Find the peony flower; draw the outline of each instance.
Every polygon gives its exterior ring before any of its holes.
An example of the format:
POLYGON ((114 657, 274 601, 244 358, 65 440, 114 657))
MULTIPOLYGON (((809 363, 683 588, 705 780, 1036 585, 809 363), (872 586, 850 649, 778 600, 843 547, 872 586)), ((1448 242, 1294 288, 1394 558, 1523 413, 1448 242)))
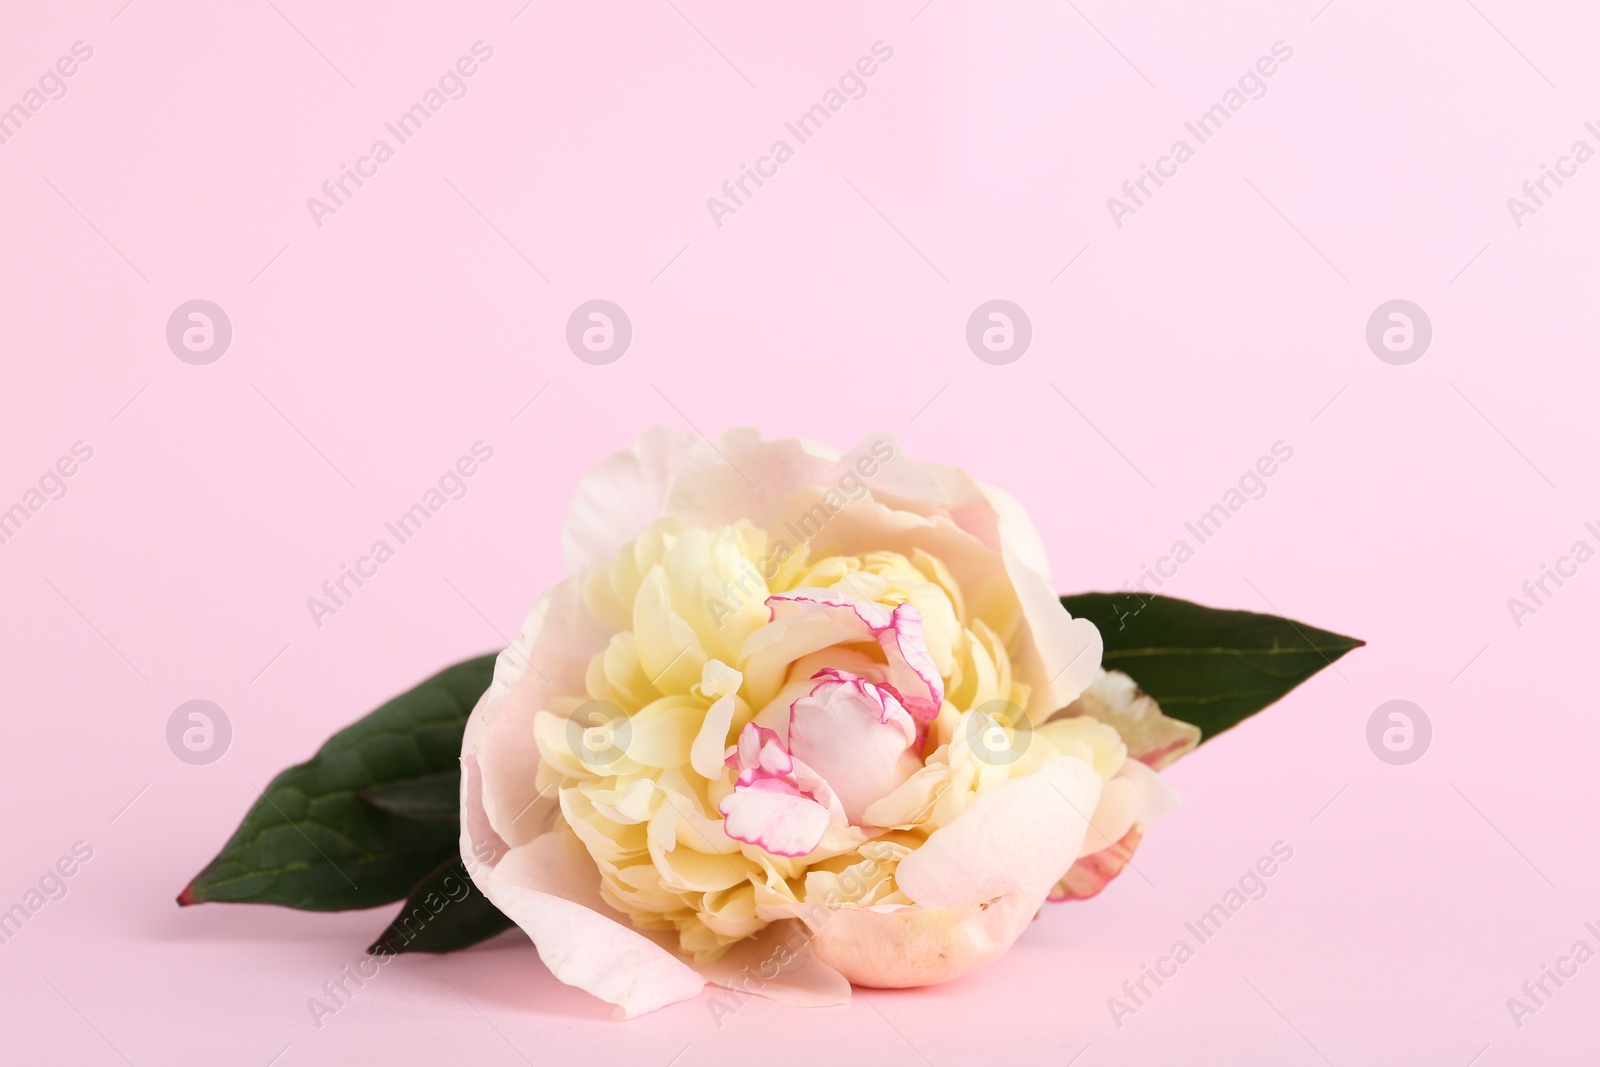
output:
POLYGON ((1100 633, 1062 608, 1050 582, 1041 542, 1017 501, 955 469, 913 463, 882 433, 843 457, 803 440, 762 441, 753 430, 730 431, 716 443, 662 428, 599 465, 580 485, 563 533, 569 576, 537 602, 470 718, 462 747, 462 854, 480 890, 530 936, 553 975, 635 1015, 697 995, 708 983, 806 1005, 847 1001, 851 984, 896 988, 948 981, 993 961, 1015 941, 1046 900, 1091 897, 1124 867, 1144 828, 1176 802, 1156 771, 1196 745, 1198 730, 1166 718, 1125 676, 1102 671, 1100 633))

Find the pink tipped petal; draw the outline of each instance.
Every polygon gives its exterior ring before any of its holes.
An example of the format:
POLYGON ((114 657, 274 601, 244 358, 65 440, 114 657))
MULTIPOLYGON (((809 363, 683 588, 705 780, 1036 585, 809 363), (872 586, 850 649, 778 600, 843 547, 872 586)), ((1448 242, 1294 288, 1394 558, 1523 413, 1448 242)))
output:
POLYGON ((620 1017, 630 1018, 698 995, 706 979, 672 952, 627 924, 627 920, 604 904, 598 894, 599 876, 593 861, 572 834, 556 830, 508 852, 498 865, 475 879, 489 900, 523 929, 533 941, 544 963, 556 978, 618 1006, 620 1017))
POLYGON ((1086 899, 1097 894, 1126 868, 1142 837, 1144 827, 1167 814, 1178 804, 1178 794, 1156 771, 1138 760, 1127 760, 1114 778, 1108 783, 1094 817, 1095 827, 1087 837, 1077 860, 1051 892, 1051 900, 1086 899))
POLYGON ((718 808, 724 818, 724 831, 733 839, 760 847, 771 854, 790 857, 803 856, 817 850, 830 824, 844 822, 844 812, 825 782, 810 768, 790 755, 775 732, 750 722, 742 730, 727 763, 738 771, 734 791, 723 799, 718 808))
POLYGON ((865 809, 897 788, 921 766, 914 748, 918 735, 915 722, 893 693, 858 677, 838 671, 822 671, 820 683, 808 695, 795 700, 790 711, 789 744, 792 752, 827 782, 852 824, 859 824, 865 809))
POLYGON ((791 857, 808 855, 819 846, 830 823, 829 809, 792 788, 785 789, 781 780, 763 779, 751 787, 737 789, 722 800, 718 810, 724 815, 724 831, 733 839, 759 847, 773 855, 791 857))
POLYGON ((738 770, 738 784, 747 786, 757 779, 787 776, 793 772, 793 762, 776 731, 751 723, 746 725, 739 735, 734 753, 728 757, 728 764, 738 770))
POLYGON ((1142 839, 1142 827, 1136 824, 1113 846, 1079 858, 1049 894, 1049 900, 1057 902, 1088 899, 1098 894, 1131 863, 1131 857, 1142 839))
POLYGON ((943 681, 930 655, 925 638, 920 610, 907 601, 894 608, 889 629, 876 634, 884 649, 890 665, 890 681, 906 698, 907 708, 926 721, 937 717, 944 697, 943 681))
POLYGON ((1087 763, 1064 757, 1048 763, 1032 774, 1004 782, 977 797, 967 810, 950 823, 934 831, 922 845, 899 862, 896 882, 912 901, 924 907, 968 907, 1016 893, 1043 900, 1050 887, 1066 873, 1078 855, 1101 791, 1101 779, 1087 763))
MULTIPOLYGON (((890 682, 907 709, 920 720, 929 721, 937 716, 944 697, 943 682, 927 649, 920 611, 911 603, 903 603, 891 610, 876 603, 858 600, 829 590, 805 589, 772 596, 766 599, 775 623, 802 620, 828 621, 829 625, 816 628, 804 645, 784 649, 788 661, 815 650, 852 639, 876 641, 884 651, 890 682)), ((757 631, 756 639, 772 640, 784 632, 781 628, 770 638, 757 631)))

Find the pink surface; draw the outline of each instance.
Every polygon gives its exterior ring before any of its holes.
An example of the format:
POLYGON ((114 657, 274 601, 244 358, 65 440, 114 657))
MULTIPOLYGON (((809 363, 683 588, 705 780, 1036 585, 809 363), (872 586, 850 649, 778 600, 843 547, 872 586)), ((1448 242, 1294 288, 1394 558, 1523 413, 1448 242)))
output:
POLYGON ((19 901, 80 840, 94 855, 0 952, 0 1061, 73 1064, 594 1063, 1075 1063, 1474 1064, 1595 1062, 1600 962, 1583 965, 1534 1013, 1514 1021, 1506 1001, 1600 926, 1600 863, 1593 848, 1594 656, 1600 563, 1587 563, 1518 621, 1506 601, 1595 531, 1593 301, 1600 164, 1563 163, 1600 93, 1592 52, 1600 15, 1580 4, 1306 2, 812 5, 779 14, 692 0, 600 7, 547 1, 391 6, 102 0, 15 12, 0 37, 0 107, 20 102, 79 40, 93 50, 0 147, 6 234, 0 281, 0 508, 18 503, 79 440, 93 453, 0 549, 6 691, 0 908, 19 901), (1137 865, 1091 904, 1052 906, 999 965, 945 988, 861 994, 850 1007, 809 1013, 757 1000, 717 1028, 704 997, 622 1026, 596 1001, 556 983, 518 936, 449 959, 400 959, 318 1029, 306 1005, 387 919, 215 905, 179 912, 172 896, 221 844, 265 780, 357 715, 441 665, 502 644, 561 566, 558 523, 579 473, 656 422, 808 436, 845 448, 882 425, 915 457, 964 465, 1032 508, 1064 592, 1134 580, 1279 440, 1294 456, 1162 590, 1208 603, 1283 613, 1371 643, 1170 773, 1184 807, 1148 834, 1137 865), (353 599, 317 626, 305 603, 480 440, 494 456, 353 599), (1280 840, 1294 857, 1119 1028, 1107 1005, 1280 840), (967 316, 991 298, 1016 302, 1032 319, 1032 347, 1007 366, 980 361, 966 345, 967 316), (167 749, 168 716, 194 698, 225 708, 234 736, 222 761, 193 767, 167 749), (1368 716, 1392 698, 1425 708, 1434 732, 1424 759, 1393 767, 1368 750, 1368 716), (566 348, 568 315, 597 297, 625 308, 634 337, 620 360, 591 366, 566 348), (1420 361, 1390 366, 1367 348, 1368 316, 1394 298, 1425 308, 1434 338, 1420 361), (234 331, 223 359, 191 366, 167 347, 168 316, 193 298, 221 305, 234 331), (894 53, 805 145, 784 130, 880 40, 894 53), (384 130, 481 39, 493 52, 405 145, 384 130), (1293 53, 1204 145, 1185 129, 1282 40, 1293 53), (305 202, 382 137, 395 151, 319 228, 305 202), (705 202, 783 137, 794 154, 718 227, 705 202), (1119 227, 1105 201, 1182 138, 1194 152, 1119 227), (1506 204, 1545 164, 1570 174, 1518 220, 1506 204))

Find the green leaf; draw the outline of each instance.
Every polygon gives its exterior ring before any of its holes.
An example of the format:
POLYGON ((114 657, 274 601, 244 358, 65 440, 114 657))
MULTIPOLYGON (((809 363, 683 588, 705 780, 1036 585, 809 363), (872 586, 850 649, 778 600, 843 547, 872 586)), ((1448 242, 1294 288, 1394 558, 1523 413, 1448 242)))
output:
POLYGON ((177 898, 180 905, 214 901, 268 903, 319 911, 367 908, 400 899, 457 851, 458 828, 454 821, 410 818, 361 799, 362 791, 383 790, 422 778, 459 772, 459 754, 466 718, 492 677, 494 655, 485 655, 448 668, 331 737, 311 760, 286 770, 274 778, 219 854, 177 898))
POLYGON ((411 893, 397 916, 367 950, 370 954, 416 952, 445 953, 470 947, 515 925, 481 894, 468 875, 460 858, 456 857, 446 861, 428 875, 411 893))
POLYGON ((460 769, 458 763, 449 770, 387 785, 362 790, 359 795, 363 800, 386 811, 413 819, 458 821, 460 802, 460 769))
POLYGON ((1088 593, 1061 597, 1061 602, 1074 617, 1087 618, 1099 628, 1105 645, 1104 667, 1123 671, 1156 700, 1165 714, 1198 726, 1207 741, 1281 698, 1295 687, 1365 642, 1275 616, 1243 611, 1215 609, 1171 597, 1132 593, 1088 593))

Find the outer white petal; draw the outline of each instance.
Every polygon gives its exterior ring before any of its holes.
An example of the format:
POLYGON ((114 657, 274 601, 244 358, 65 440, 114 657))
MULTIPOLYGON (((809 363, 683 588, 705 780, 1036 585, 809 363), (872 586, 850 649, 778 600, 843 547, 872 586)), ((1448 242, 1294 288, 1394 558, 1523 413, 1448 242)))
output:
POLYGON ((1008 548, 1004 553, 1005 566, 1020 601, 1032 638, 1025 646, 1024 669, 1040 672, 1045 683, 1042 690, 1031 697, 1028 713, 1035 721, 1041 721, 1078 698, 1095 678, 1100 669, 1103 641, 1098 629, 1089 620, 1073 618, 1044 578, 1026 564, 1008 548))
POLYGON ((533 715, 548 708, 552 695, 584 692, 584 678, 590 658, 604 647, 610 632, 584 607, 579 580, 570 578, 558 583, 539 600, 524 622, 514 643, 498 655, 492 682, 475 707, 465 730, 462 756, 482 754, 478 760, 482 776, 482 805, 489 822, 508 844, 526 843, 541 827, 536 827, 537 808, 528 808, 538 794, 535 782, 538 760, 532 734, 533 715), (484 750, 492 735, 494 743, 484 750))
POLYGON ((1087 763, 1067 757, 1046 764, 1034 773, 1005 782, 978 796, 967 810, 949 824, 934 831, 922 845, 899 862, 895 877, 901 890, 918 906, 937 908, 968 908, 1013 894, 1042 901, 1052 885, 1064 875, 1078 855, 1101 791, 1101 779, 1087 763))
POLYGON ((903 988, 930 985, 953 980, 989 963, 1007 951, 1032 921, 1044 900, 1044 894, 1014 893, 983 905, 933 908, 891 907, 837 908, 817 916, 811 947, 818 960, 847 977, 855 985, 884 988, 903 988))
POLYGON ((1060 717, 1087 715, 1111 725, 1122 738, 1131 757, 1160 771, 1195 748, 1201 739, 1201 730, 1194 725, 1167 717, 1152 698, 1138 689, 1132 678, 1122 672, 1100 670, 1081 695, 1060 713, 1060 717))
POLYGON ((581 479, 570 506, 561 535, 568 574, 578 575, 591 563, 608 562, 624 545, 633 540, 665 512, 667 498, 686 460, 691 445, 700 439, 689 430, 657 426, 646 431, 631 449, 609 456, 581 479))
POLYGON ((666 502, 669 513, 682 517, 688 525, 715 527, 746 519, 763 528, 771 525, 783 501, 799 486, 826 485, 838 478, 839 455, 822 445, 796 438, 764 442, 754 429, 736 429, 725 432, 715 446, 698 439, 688 453, 682 470, 666 502))
POLYGON ((473 876, 485 896, 529 935, 554 977, 618 1006, 621 1018, 629 1018, 694 996, 703 989, 706 978, 672 952, 637 930, 602 901, 598 893, 599 875, 593 861, 574 836, 564 831, 553 831, 507 853, 496 866, 473 876))
POLYGON ((833 1006, 848 1003, 851 997, 850 983, 840 972, 821 960, 813 951, 805 927, 791 920, 772 923, 757 935, 736 944, 717 961, 697 966, 708 981, 739 991, 755 992, 765 997, 793 1005, 811 1007, 833 1006))
POLYGON ((1088 833, 1080 849, 1080 856, 1090 855, 1118 843, 1136 824, 1144 828, 1159 819, 1177 806, 1179 799, 1176 790, 1149 766, 1135 759, 1125 761, 1115 776, 1105 784, 1088 833))

